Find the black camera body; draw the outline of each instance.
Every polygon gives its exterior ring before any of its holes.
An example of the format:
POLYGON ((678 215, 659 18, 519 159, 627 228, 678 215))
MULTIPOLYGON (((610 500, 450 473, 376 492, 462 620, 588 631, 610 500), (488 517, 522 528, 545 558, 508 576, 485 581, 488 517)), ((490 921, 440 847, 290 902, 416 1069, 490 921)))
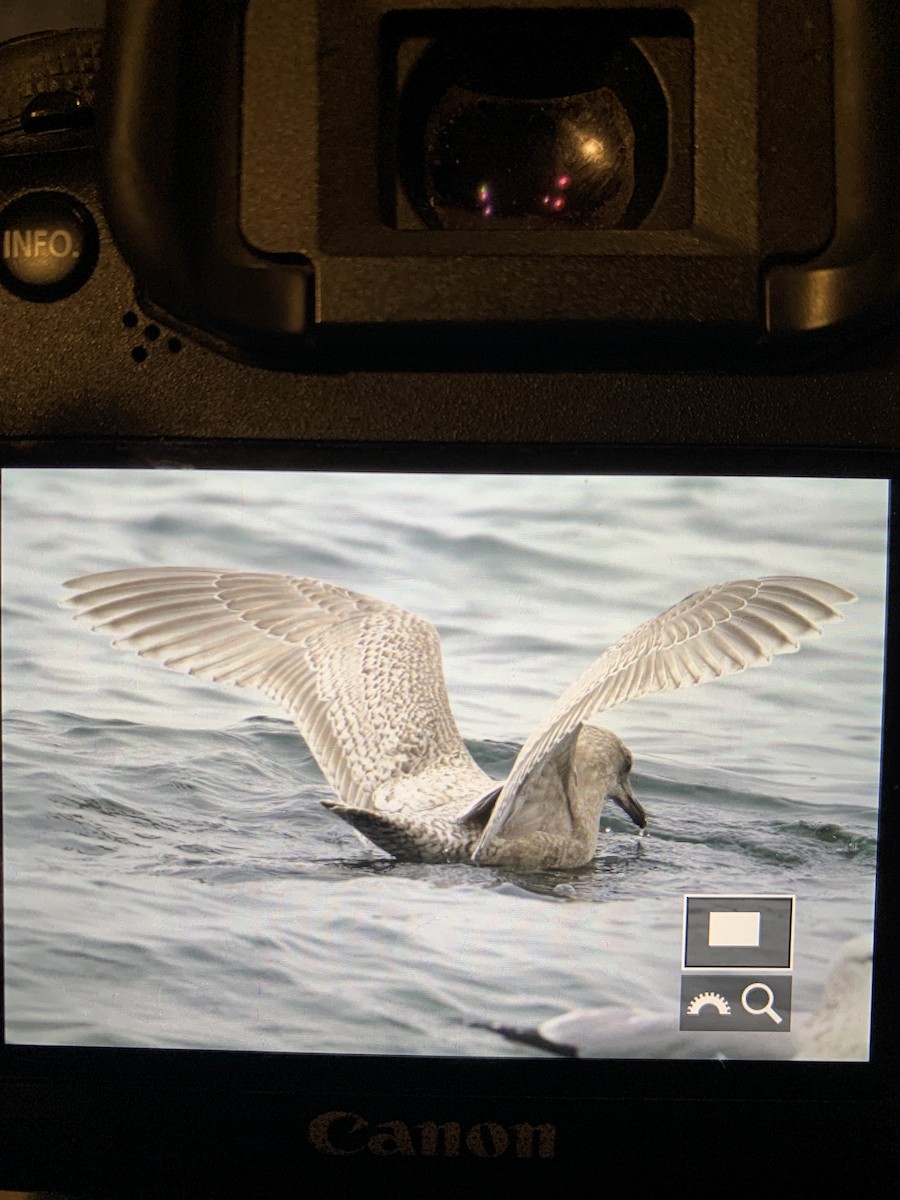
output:
MULTIPOLYGON (((117 0, 105 30, 39 35, 0 47, 0 445, 4 467, 132 466, 461 471, 896 477, 900 362, 894 308, 898 284, 896 6, 876 0, 495 0, 490 4, 428 0, 117 0)), ((668 1187, 675 1162, 707 1185, 770 1179, 771 1161, 799 1161, 805 1179, 854 1182, 858 1169, 847 1143, 883 1143, 886 1175, 894 1173, 897 1101, 888 971, 897 946, 896 813, 881 811, 872 1060, 868 1063, 729 1063, 410 1058, 5 1046, 0 1104, 0 1185, 114 1192, 142 1187, 263 1191, 320 1178, 353 1194, 378 1175, 389 1187, 540 1191, 589 1176, 620 1188, 647 1171, 668 1187), (599 1137, 617 1141, 619 1162, 597 1163, 599 1137)), ((896 785, 896 560, 891 563, 883 765, 885 795, 896 785)))
MULTIPOLYGON (((5 262, 0 300, 8 345, 66 349, 3 355, 4 435, 118 435, 403 440, 888 444, 894 430, 889 407, 891 344, 867 345, 888 330, 897 274, 895 95, 890 69, 892 5, 816 2, 785 8, 750 0, 745 4, 623 5, 352 6, 252 4, 176 4, 116 4, 110 14, 96 132, 86 127, 98 47, 89 37, 50 51, 33 89, 61 111, 26 138, 14 116, 3 162, 5 262), (538 153, 516 174, 543 91, 576 87, 602 93, 611 79, 636 111, 648 106, 647 131, 638 122, 626 210, 610 215, 586 185, 571 217, 564 186, 542 214, 548 177, 575 181, 585 152, 564 142, 573 114, 551 112, 538 153), (485 168, 507 182, 507 210, 485 217, 477 188, 453 177, 440 185, 434 123, 459 92, 476 107, 498 88, 507 91, 474 134, 485 168), (66 260, 64 239, 31 253, 31 232, 54 231, 55 213, 31 212, 34 193, 52 192, 87 238, 84 256, 66 260), (838 379, 861 364, 872 369, 851 406, 838 379), (533 401, 524 406, 514 372, 527 374, 533 401), (66 87, 91 90, 65 114, 66 87), (545 72, 521 56, 524 40, 545 72)), ((22 43, 7 52, 6 85, 15 108, 24 87, 17 78, 41 47, 22 43)), ((470 136, 459 113, 446 118, 451 136, 470 136)), ((598 146, 589 122, 580 142, 598 146)))

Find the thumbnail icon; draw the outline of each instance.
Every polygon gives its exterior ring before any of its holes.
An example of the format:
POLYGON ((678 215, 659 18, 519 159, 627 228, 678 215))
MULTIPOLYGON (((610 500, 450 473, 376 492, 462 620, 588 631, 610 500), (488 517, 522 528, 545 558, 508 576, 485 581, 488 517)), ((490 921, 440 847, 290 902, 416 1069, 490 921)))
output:
POLYGON ((686 895, 685 902, 683 965, 684 969, 790 969, 792 965, 794 908, 794 896, 735 895, 686 895))
POLYGON ((713 946, 758 947, 760 942, 760 933, 761 913, 757 911, 738 912, 732 911, 710 911, 708 923, 708 945, 713 946))

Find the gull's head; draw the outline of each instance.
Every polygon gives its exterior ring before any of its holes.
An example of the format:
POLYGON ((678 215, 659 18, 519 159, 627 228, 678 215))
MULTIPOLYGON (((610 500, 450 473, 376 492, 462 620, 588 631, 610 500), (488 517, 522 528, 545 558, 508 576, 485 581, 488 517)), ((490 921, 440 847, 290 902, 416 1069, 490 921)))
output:
POLYGON ((582 797, 592 796, 614 801, 640 829, 646 825, 646 814, 632 791, 630 777, 633 761, 631 753, 627 747, 614 733, 597 726, 583 725, 578 734, 572 770, 576 793, 582 797))

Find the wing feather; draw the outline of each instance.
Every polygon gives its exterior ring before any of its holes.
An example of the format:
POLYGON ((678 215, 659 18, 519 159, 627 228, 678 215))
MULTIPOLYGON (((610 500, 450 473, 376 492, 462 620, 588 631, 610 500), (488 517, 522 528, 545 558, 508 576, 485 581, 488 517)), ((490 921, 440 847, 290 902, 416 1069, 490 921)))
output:
POLYGON ((430 623, 386 602, 310 578, 210 569, 151 568, 110 572, 73 579, 65 585, 72 593, 66 602, 97 631, 108 633, 116 646, 203 680, 257 690, 281 705, 290 714, 326 776, 347 806, 371 807, 375 794, 389 804, 394 792, 423 808, 458 798, 458 809, 497 787, 469 756, 451 713, 444 680, 438 633, 430 623), (430 779, 442 779, 440 790, 426 784, 430 779))
POLYGON ((608 648, 562 695, 545 718, 524 743, 476 849, 476 854, 496 837, 521 805, 523 783, 560 741, 588 717, 651 692, 677 690, 769 663, 774 656, 797 650, 801 639, 821 632, 822 625, 843 616, 836 606, 855 601, 854 594, 828 582, 801 577, 776 576, 718 584, 694 593, 649 622, 645 622, 608 648))

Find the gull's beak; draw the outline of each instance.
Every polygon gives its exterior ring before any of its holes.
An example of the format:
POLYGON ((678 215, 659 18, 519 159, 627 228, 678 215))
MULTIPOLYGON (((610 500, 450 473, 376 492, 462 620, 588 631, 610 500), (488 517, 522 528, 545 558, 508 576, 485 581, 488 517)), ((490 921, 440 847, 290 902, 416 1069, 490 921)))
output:
POLYGON ((643 829, 647 823, 647 819, 645 811, 635 796, 627 779, 620 779, 614 788, 608 793, 608 797, 614 801, 626 813, 636 826, 643 829))

